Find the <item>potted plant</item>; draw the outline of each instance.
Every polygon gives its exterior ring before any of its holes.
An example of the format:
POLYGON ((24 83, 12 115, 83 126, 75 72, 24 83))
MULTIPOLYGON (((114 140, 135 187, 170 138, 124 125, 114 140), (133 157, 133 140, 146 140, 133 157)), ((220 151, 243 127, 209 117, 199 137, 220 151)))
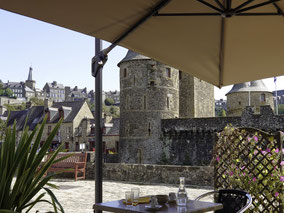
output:
POLYGON ((29 212, 38 202, 46 202, 53 206, 54 212, 64 212, 64 210, 53 193, 49 188, 56 188, 56 186, 48 182, 54 174, 46 175, 48 168, 54 163, 66 158, 66 157, 54 160, 56 156, 62 149, 61 145, 57 150, 52 153, 50 158, 44 163, 42 162, 47 153, 53 139, 57 132, 62 121, 59 121, 46 140, 39 151, 39 147, 46 121, 45 117, 41 125, 37 125, 33 131, 29 134, 29 129, 26 125, 21 136, 18 141, 16 130, 16 123, 14 123, 13 127, 9 127, 5 128, 5 133, 3 138, 3 142, 0 146, 0 212, 2 213, 29 212), (47 200, 44 196, 46 193, 50 196, 51 201, 47 200))

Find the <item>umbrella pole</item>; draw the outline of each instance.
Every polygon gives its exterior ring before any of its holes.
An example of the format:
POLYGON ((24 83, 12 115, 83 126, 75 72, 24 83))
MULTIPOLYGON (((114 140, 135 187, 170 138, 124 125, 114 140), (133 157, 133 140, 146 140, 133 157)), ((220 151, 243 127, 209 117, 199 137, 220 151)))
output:
MULTIPOLYGON (((93 58, 92 63, 92 73, 95 78, 95 203, 101 203, 102 201, 102 75, 103 65, 99 62, 102 62, 94 59, 94 58, 99 55, 102 49, 102 40, 96 38, 95 41, 95 52, 96 56, 93 58)), ((97 213, 101 213, 102 211, 100 210, 98 210, 93 212, 97 213)))

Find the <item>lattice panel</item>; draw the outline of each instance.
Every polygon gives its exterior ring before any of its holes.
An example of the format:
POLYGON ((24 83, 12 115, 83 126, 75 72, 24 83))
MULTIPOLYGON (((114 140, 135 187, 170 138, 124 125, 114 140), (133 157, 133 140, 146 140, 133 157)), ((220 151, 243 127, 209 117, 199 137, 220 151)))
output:
POLYGON ((282 146, 283 148, 283 133, 279 132, 272 134, 267 133, 260 130, 249 128, 235 128, 227 126, 223 132, 219 133, 214 148, 214 185, 215 189, 229 189, 229 188, 245 190, 251 194, 253 198, 253 208, 249 211, 254 212, 283 212, 283 182, 280 181, 280 176, 283 176, 282 166, 280 164, 283 159, 282 146))

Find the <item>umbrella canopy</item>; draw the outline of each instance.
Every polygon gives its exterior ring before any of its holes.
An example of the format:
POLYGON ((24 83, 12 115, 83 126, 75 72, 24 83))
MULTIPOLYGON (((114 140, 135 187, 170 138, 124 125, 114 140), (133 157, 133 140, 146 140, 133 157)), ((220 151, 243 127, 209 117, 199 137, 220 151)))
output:
POLYGON ((174 67, 220 87, 227 85, 280 75, 284 75, 284 20, 283 16, 284 2, 279 0, 240 0, 236 1, 228 0, 107 0, 86 0, 82 1, 72 0, 20 0, 0 0, 0 8, 60 26, 111 42, 119 41, 118 44, 132 50, 174 67), (117 38, 129 31, 135 25, 140 25, 122 40, 117 38))

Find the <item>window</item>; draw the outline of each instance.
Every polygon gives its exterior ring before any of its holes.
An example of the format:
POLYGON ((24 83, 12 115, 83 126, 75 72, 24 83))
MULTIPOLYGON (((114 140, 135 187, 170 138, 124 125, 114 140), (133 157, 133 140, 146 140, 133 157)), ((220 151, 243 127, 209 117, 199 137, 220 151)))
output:
POLYGON ((241 105, 241 102, 239 100, 239 105, 241 105))
POLYGON ((119 150, 119 141, 115 141, 115 152, 118 152, 119 150))
POLYGON ((95 127, 93 126, 92 125, 90 134, 94 135, 95 133, 95 127))
POLYGON ((126 78, 127 76, 127 68, 124 68, 123 71, 123 77, 126 78))
POLYGON ((67 142, 65 142, 65 148, 68 152, 69 150, 69 143, 67 142))
POLYGON ((260 97, 260 101, 262 102, 266 102, 266 98, 265 94, 261 94, 260 97))
POLYGON ((149 121, 148 126, 148 135, 151 136, 151 123, 149 121))
POLYGON ((183 79, 182 78, 182 71, 179 71, 179 80, 183 79))
POLYGON ((169 110, 170 106, 170 99, 171 98, 167 97, 167 107, 169 110))
POLYGON ((171 68, 166 68, 166 77, 171 78, 171 68))
POLYGON ((147 100, 146 96, 143 96, 143 109, 145 110, 147 107, 147 101, 146 98, 147 100))
POLYGON ((136 83, 136 78, 134 74, 133 79, 133 84, 135 87, 136 83))

